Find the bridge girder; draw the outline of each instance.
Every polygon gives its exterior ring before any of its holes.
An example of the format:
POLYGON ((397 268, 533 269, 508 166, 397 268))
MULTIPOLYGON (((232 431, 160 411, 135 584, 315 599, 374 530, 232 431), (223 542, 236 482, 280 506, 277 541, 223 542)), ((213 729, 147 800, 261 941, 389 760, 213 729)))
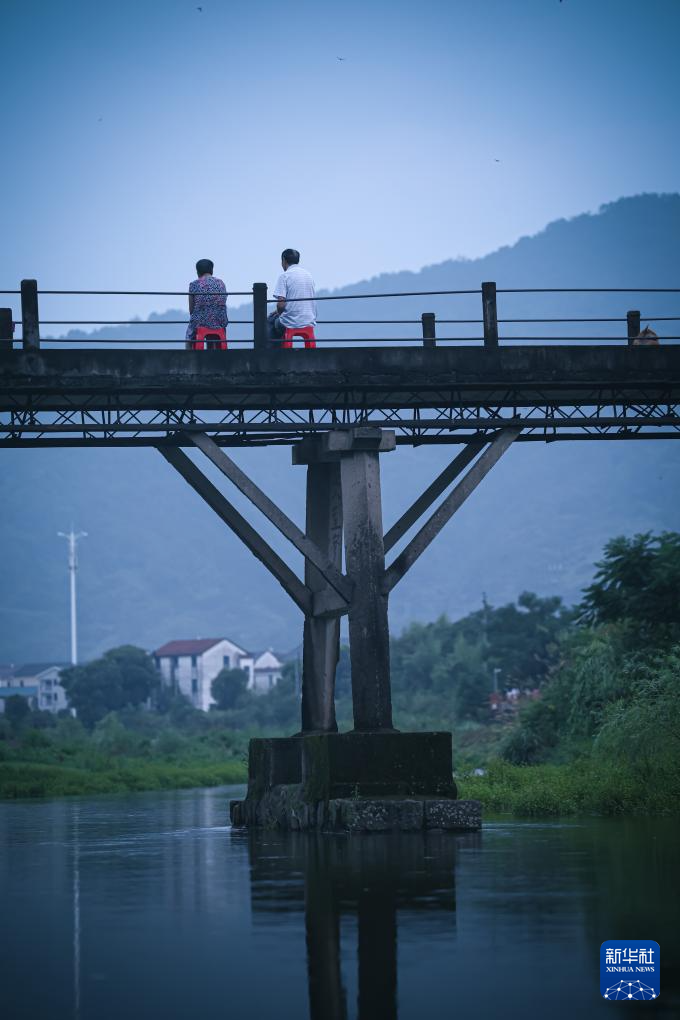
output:
POLYGON ((0 446, 155 446, 161 438, 182 445, 191 441, 180 434, 194 430, 210 435, 220 446, 251 446, 295 443, 310 433, 367 425, 395 430, 398 444, 473 442, 499 427, 522 424, 521 442, 565 439, 680 438, 680 346, 653 348, 608 346, 512 347, 494 349, 357 348, 283 352, 69 351, 12 352, 0 355, 0 446))

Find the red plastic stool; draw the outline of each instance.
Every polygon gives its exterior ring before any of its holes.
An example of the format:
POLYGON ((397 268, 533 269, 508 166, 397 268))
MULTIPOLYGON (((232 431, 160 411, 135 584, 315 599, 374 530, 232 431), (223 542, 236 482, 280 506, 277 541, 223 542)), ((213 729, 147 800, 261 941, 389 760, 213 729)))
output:
POLYGON ((282 348, 293 348, 292 339, 297 337, 305 340, 305 349, 316 349, 314 329, 312 325, 300 327, 286 327, 282 344, 282 348))
POLYGON ((190 343, 192 350, 204 350, 204 341, 209 349, 213 349, 228 350, 226 334, 226 329, 223 327, 206 327, 198 326, 196 329, 196 339, 190 343))

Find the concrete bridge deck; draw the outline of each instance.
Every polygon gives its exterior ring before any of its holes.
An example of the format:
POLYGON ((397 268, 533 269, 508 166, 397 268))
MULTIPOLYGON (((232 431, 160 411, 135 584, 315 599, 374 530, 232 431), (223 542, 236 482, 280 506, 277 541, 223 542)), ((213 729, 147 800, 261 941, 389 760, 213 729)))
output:
POLYGON ((647 428, 680 437, 680 344, 652 348, 608 345, 534 345, 487 347, 362 347, 283 351, 230 350, 226 352, 135 350, 17 350, 0 354, 0 444, 7 445, 60 435, 81 441, 84 426, 92 443, 106 430, 106 443, 153 442, 173 431, 195 425, 213 431, 222 443, 233 445, 237 435, 272 439, 365 422, 395 428, 402 441, 412 441, 413 434, 440 431, 439 441, 463 442, 460 430, 489 429, 500 416, 504 421, 521 419, 527 427, 521 438, 542 438, 535 430, 565 428, 597 428, 597 436, 644 435, 647 428))

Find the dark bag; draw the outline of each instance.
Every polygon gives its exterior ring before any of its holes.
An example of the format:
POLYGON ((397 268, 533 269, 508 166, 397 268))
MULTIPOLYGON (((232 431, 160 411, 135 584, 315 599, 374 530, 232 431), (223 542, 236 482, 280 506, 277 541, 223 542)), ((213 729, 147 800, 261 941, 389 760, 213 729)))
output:
POLYGON ((285 329, 280 323, 280 319, 278 313, 275 311, 268 315, 267 321, 268 331, 268 338, 271 340, 279 340, 283 339, 285 333, 285 329))

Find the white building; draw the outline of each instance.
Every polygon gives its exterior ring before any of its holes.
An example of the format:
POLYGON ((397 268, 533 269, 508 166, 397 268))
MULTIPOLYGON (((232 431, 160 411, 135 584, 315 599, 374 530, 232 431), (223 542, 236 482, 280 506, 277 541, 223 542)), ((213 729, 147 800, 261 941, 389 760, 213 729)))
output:
POLYGON ((184 695, 197 708, 207 712, 214 703, 211 691, 212 682, 223 668, 242 668, 248 675, 247 688, 257 693, 263 693, 273 688, 281 678, 282 663, 272 651, 253 654, 225 638, 198 639, 170 641, 152 653, 161 675, 163 684, 184 695))
POLYGON ((56 713, 68 707, 66 693, 60 682, 60 672, 67 664, 31 663, 15 669, 12 674, 0 676, 0 711, 4 711, 5 698, 15 695, 26 697, 32 707, 56 713))
POLYGON ((281 678, 283 663, 279 657, 270 649, 253 655, 253 672, 249 687, 256 693, 265 693, 274 688, 281 678))

